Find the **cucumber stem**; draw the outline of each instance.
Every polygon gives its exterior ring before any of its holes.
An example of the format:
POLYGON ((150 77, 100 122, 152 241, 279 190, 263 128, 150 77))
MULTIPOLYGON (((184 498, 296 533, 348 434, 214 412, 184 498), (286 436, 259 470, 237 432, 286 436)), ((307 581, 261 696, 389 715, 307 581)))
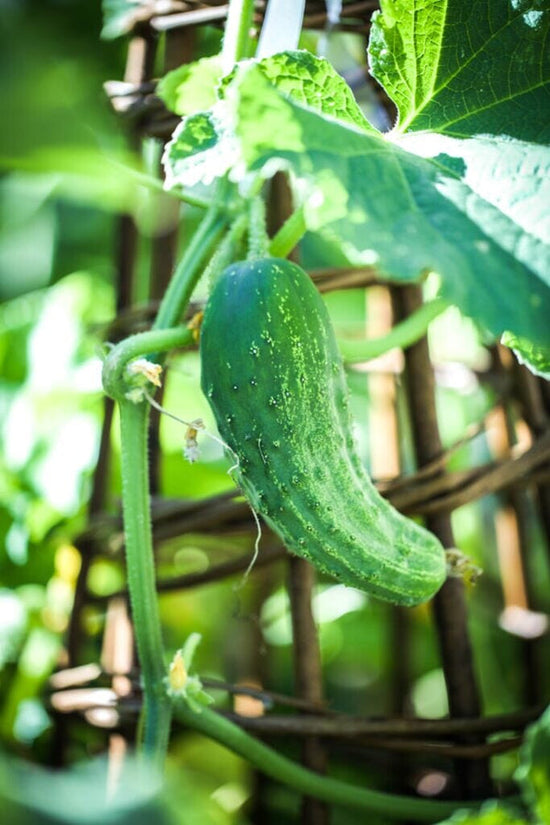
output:
POLYGON ((249 211, 250 216, 249 231, 249 240, 248 259, 260 258, 264 258, 268 256, 269 242, 266 225, 266 213, 265 202, 260 196, 256 196, 251 200, 249 211))
POLYGON ((174 273, 161 302, 157 316, 153 325, 153 329, 164 329, 172 327, 178 323, 188 304, 204 263, 222 234, 227 224, 227 217, 221 213, 221 201, 226 188, 222 187, 217 194, 215 202, 209 209, 193 236, 183 256, 174 273))
POLYGON ((168 745, 171 720, 171 705, 164 687, 165 665, 156 587, 150 512, 147 449, 148 405, 144 403, 136 404, 129 401, 120 401, 121 456, 123 511, 128 587, 143 684, 143 707, 141 733, 141 744, 143 751, 158 767, 162 767, 168 745))
POLYGON ((186 701, 180 701, 174 711, 180 720, 192 728, 219 742, 244 758, 264 773, 305 795, 345 807, 367 811, 391 818, 435 822, 451 815, 459 808, 476 809, 480 803, 433 800, 397 795, 354 786, 346 782, 315 773, 297 764, 253 737, 234 723, 206 707, 194 711, 186 701))
POLYGON ((417 310, 390 330, 387 334, 373 339, 361 340, 338 339, 338 345, 345 363, 351 364, 367 361, 381 355, 394 348, 405 348, 415 343, 425 334, 429 324, 450 305, 439 297, 424 304, 417 310))
POLYGON ((161 768, 168 746, 171 718, 171 706, 164 688, 165 666, 155 576, 150 509, 147 448, 149 405, 142 402, 138 404, 128 400, 125 395, 130 386, 125 372, 130 361, 153 352, 165 351, 177 346, 185 346, 192 342, 192 333, 187 327, 167 330, 156 330, 135 335, 123 341, 111 350, 105 361, 103 369, 103 381, 105 392, 119 402, 120 418, 123 518, 128 585, 134 627, 143 683, 143 712, 139 727, 139 741, 145 754, 161 768))
POLYGON ((289 217, 271 240, 269 247, 269 254, 274 257, 285 258, 291 252, 301 239, 307 230, 303 207, 299 207, 289 217))
POLYGON ((205 270, 205 276, 211 289, 219 276, 232 262, 239 259, 240 243, 249 223, 247 214, 245 214, 237 218, 232 225, 230 229, 223 238, 205 270))

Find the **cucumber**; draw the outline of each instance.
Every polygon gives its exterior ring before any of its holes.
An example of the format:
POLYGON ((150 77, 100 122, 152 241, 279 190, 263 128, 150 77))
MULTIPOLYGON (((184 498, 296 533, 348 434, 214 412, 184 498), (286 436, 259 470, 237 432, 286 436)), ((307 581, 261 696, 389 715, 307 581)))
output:
POLYGON ((236 263, 228 267, 217 280, 206 305, 200 341, 202 387, 215 416, 220 434, 238 460, 238 483, 252 506, 281 538, 290 551, 311 561, 319 570, 385 601, 407 606, 419 604, 433 596, 446 578, 445 552, 435 536, 394 509, 375 489, 355 450, 344 370, 326 307, 308 275, 298 266, 283 259, 267 258, 236 263))

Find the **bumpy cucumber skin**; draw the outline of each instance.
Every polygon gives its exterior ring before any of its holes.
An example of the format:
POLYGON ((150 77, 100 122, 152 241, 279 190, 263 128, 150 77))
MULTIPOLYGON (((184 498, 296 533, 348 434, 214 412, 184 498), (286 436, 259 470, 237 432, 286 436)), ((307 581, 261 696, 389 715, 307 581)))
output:
POLYGON ((399 513, 376 491, 354 448, 344 370, 326 307, 313 283, 303 270, 287 260, 269 258, 232 264, 217 280, 206 307, 201 332, 202 387, 214 413, 220 434, 237 457, 239 484, 253 507, 280 536, 288 549, 344 583, 395 604, 413 606, 432 598, 446 577, 445 552, 434 535, 399 513))

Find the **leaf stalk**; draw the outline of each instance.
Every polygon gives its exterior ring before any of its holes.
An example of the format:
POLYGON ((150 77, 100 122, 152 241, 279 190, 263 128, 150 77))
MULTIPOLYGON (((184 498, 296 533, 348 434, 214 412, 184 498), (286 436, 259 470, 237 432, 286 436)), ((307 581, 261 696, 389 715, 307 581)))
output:
POLYGON ((436 298, 424 304, 412 314, 392 328, 387 334, 376 338, 364 340, 354 340, 338 339, 338 345, 344 361, 350 364, 363 362, 377 357, 395 348, 405 349, 424 336, 430 323, 450 305, 441 298, 436 298))

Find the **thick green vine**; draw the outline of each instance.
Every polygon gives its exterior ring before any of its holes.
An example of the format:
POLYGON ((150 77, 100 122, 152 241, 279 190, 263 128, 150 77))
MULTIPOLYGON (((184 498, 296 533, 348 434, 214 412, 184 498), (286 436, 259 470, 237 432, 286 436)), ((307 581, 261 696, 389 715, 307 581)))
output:
POLYGON ((225 186, 223 191, 219 192, 216 202, 210 207, 190 242, 174 274, 161 303, 157 316, 153 325, 153 329, 167 329, 178 323, 190 299, 203 265, 212 252, 215 245, 220 239, 228 224, 228 217, 220 207, 226 190, 225 186))
POLYGON ((104 391, 118 402, 120 417, 123 516, 128 585, 143 685, 143 712, 141 728, 141 743, 145 754, 161 767, 167 749, 170 729, 171 707, 164 689, 165 663, 156 589, 150 510, 147 446, 149 407, 143 400, 143 384, 148 383, 147 368, 154 381, 157 366, 138 357, 153 351, 163 351, 192 343, 192 332, 184 327, 171 330, 159 330, 132 336, 113 348, 105 360, 103 370, 104 391), (141 369, 131 369, 137 364, 141 369))
POLYGON ((123 401, 119 403, 120 416, 122 479, 122 494, 125 505, 123 510, 128 586, 143 686, 143 715, 142 728, 144 753, 161 767, 168 744, 171 719, 171 706, 164 689, 163 680, 165 673, 163 646, 156 588, 151 525, 147 452, 148 404, 123 401))
POLYGON ((390 818, 435 822, 451 815, 459 808, 478 808, 476 803, 459 802, 425 799, 397 795, 355 786, 343 781, 315 773, 305 768, 256 739, 231 721, 205 706, 195 709, 186 701, 177 702, 175 713, 182 722, 219 742, 244 758, 265 774, 296 790, 301 794, 314 797, 323 801, 349 808, 385 815, 390 818))

